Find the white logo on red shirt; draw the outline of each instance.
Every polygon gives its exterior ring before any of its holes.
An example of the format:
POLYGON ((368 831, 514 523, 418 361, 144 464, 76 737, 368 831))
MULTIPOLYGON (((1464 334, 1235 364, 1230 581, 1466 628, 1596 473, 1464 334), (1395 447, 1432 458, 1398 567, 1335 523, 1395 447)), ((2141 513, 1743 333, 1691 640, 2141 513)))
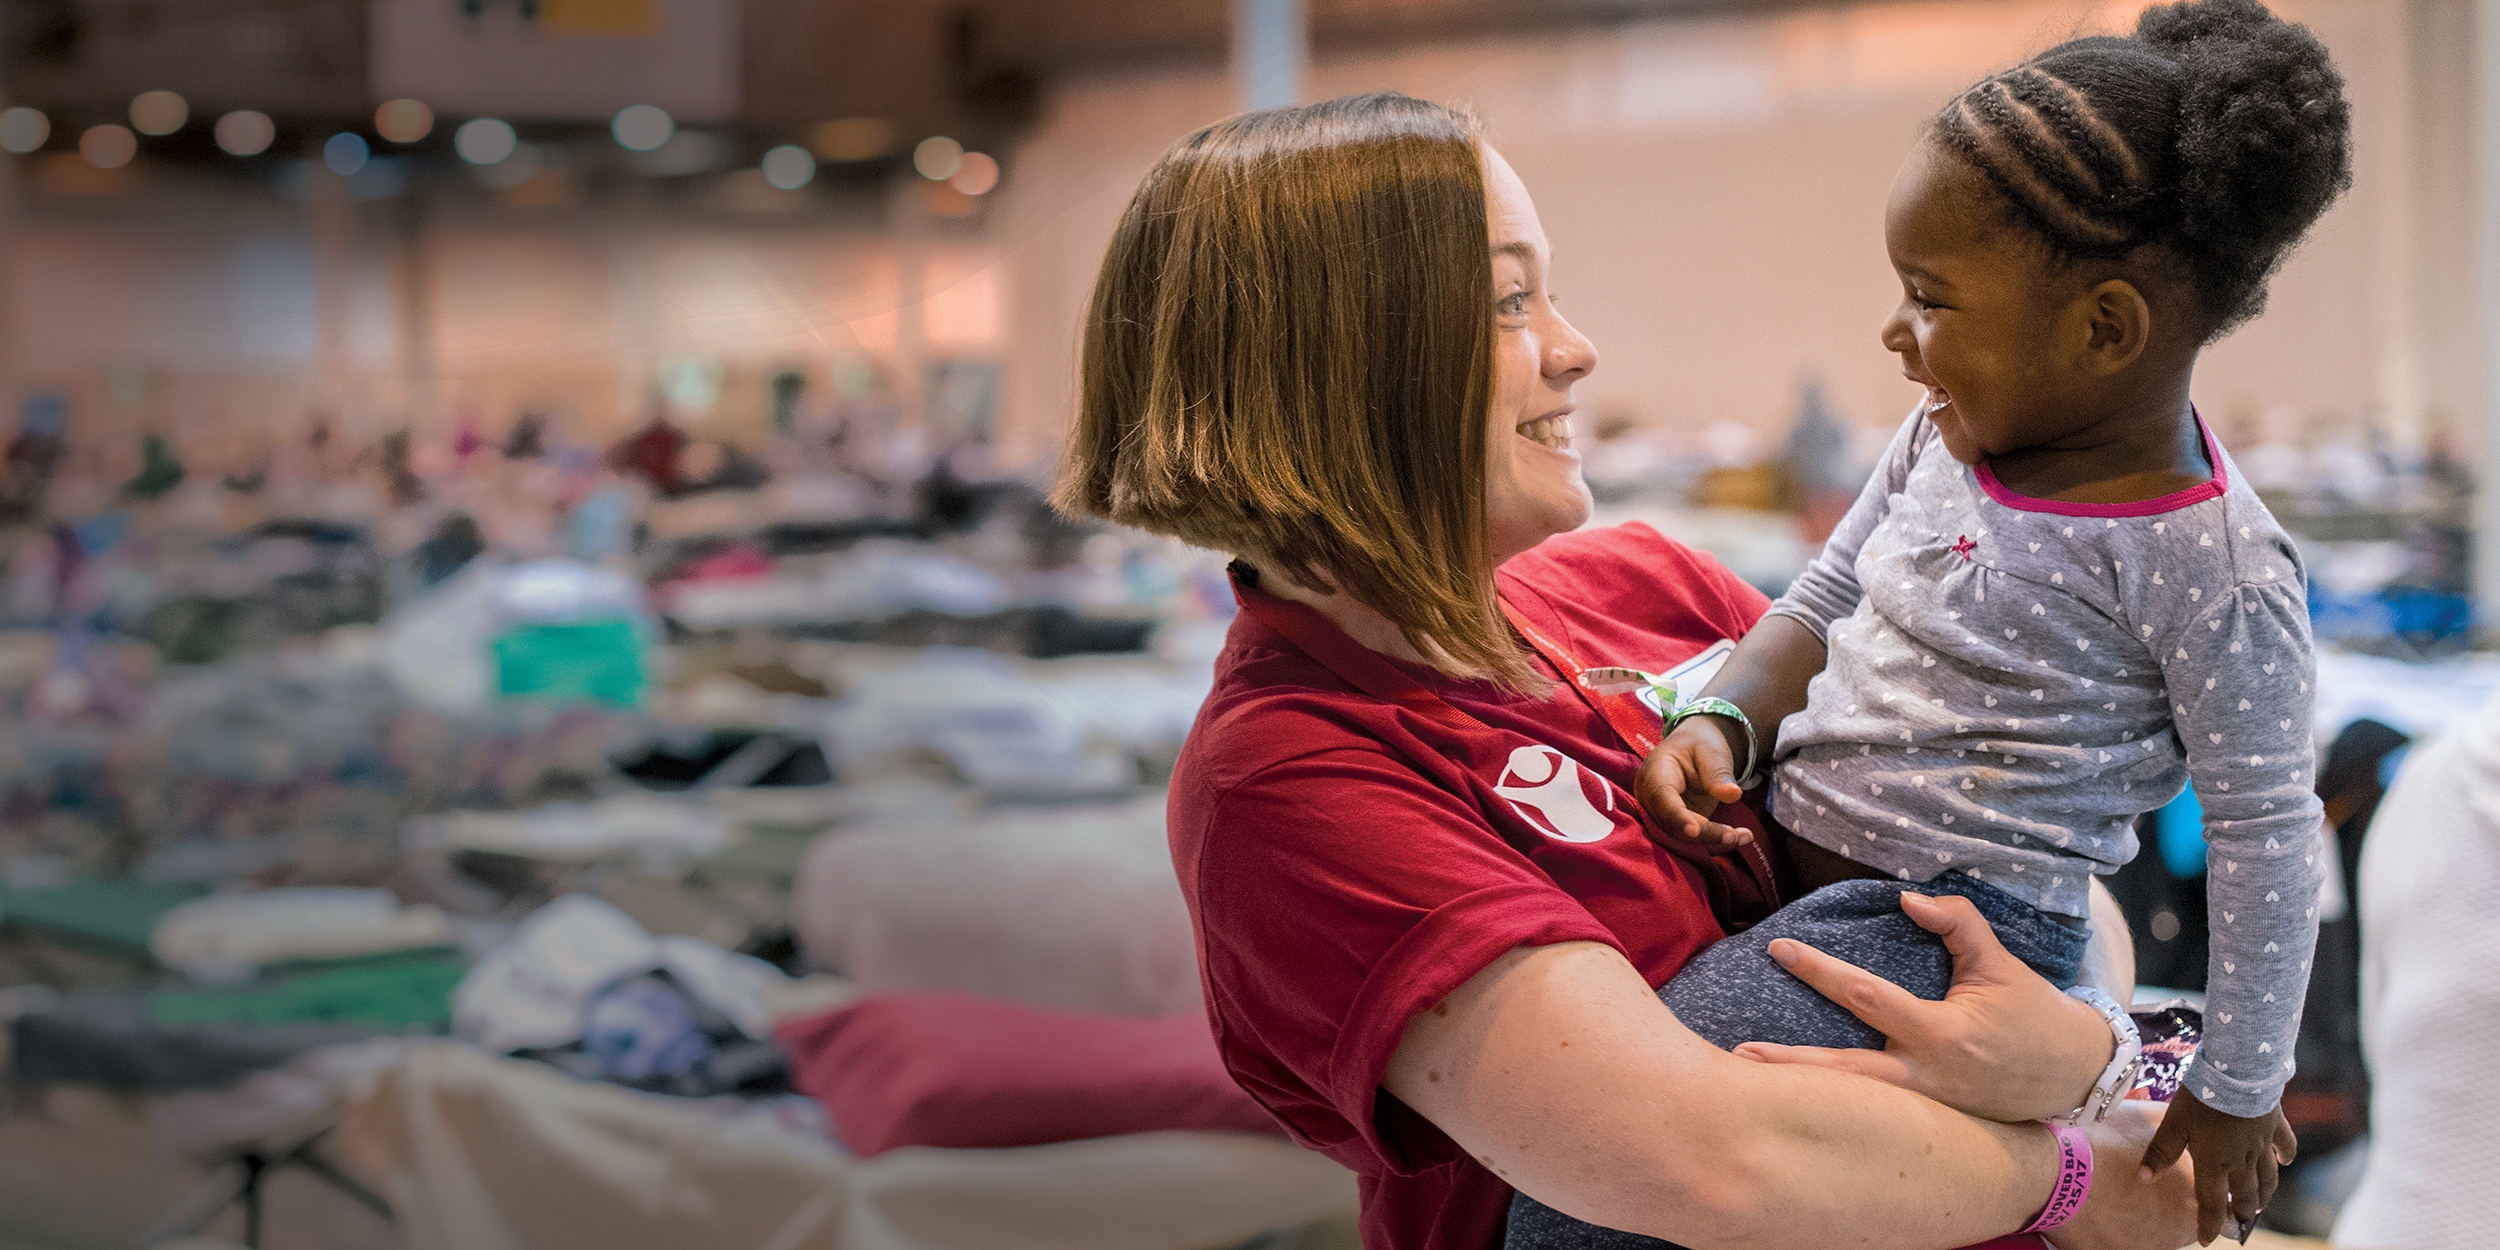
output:
POLYGON ((1615 830, 1611 792, 1600 778, 1591 777, 1606 805, 1603 813, 1591 800, 1582 779, 1586 770, 1574 760, 1551 747, 1532 744, 1515 748, 1494 788, 1531 825, 1550 838, 1573 843, 1591 843, 1603 840, 1615 830))

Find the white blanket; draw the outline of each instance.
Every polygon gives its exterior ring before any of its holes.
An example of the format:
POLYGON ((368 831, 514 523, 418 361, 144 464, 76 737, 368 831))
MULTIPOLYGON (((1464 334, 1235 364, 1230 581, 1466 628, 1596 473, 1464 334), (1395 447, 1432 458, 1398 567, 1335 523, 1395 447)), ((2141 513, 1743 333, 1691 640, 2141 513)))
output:
POLYGON ((1234 1133, 1157 1133, 1011 1150, 900 1150, 861 1161, 823 1142, 748 1121, 722 1122, 695 1108, 447 1044, 427 1049, 349 1097, 345 1120, 332 1139, 338 1154, 394 1203, 407 1250, 553 1250, 560 1247, 744 1250, 1195 1250, 1236 1244, 1265 1232, 1352 1217, 1354 1178, 1336 1164, 1279 1140, 1234 1133))

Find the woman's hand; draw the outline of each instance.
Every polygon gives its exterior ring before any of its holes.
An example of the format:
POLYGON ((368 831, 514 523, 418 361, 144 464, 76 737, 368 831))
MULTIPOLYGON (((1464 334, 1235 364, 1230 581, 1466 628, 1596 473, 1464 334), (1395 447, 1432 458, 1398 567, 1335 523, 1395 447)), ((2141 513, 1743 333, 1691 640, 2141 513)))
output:
POLYGON ((2194 1178, 2187 1163, 2145 1180, 2138 1163, 2164 1117, 2159 1104, 2126 1100, 2114 1106, 2102 1123, 2088 1127, 2094 1158, 2093 1181, 2084 1206, 2070 1223, 2046 1235, 2056 1250, 2175 1250, 2197 1239, 2198 1208, 2194 1178))
POLYGON ((1634 793, 1667 837, 1683 837, 1729 852, 1753 840, 1752 832, 1708 819, 1721 803, 1736 802, 1742 794, 1734 779, 1734 751, 1722 717, 1698 714, 1685 720, 1644 760, 1635 777, 1634 793))
POLYGON ((2097 1011, 2061 992, 2006 950, 1970 901, 1956 896, 1934 897, 1904 892, 1901 907, 1916 923, 1940 936, 1954 960, 1955 975, 1943 1001, 1924 1000, 1880 977, 1792 939, 1772 942, 1768 951, 1783 967, 1887 1036, 1885 1050, 1808 1048, 1748 1042, 1733 1053, 1762 1062, 1808 1064, 1866 1075, 1919 1093, 1974 1116, 2011 1123, 2066 1114, 2081 1105, 2115 1051, 2115 1038, 2097 1011))

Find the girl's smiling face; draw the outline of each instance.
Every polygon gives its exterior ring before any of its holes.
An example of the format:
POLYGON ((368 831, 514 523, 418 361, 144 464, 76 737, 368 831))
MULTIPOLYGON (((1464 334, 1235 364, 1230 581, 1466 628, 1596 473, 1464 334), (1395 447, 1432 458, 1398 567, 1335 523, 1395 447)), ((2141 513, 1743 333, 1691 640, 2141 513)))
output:
POLYGON ((2043 248, 2012 223, 1984 177, 1965 163, 1922 142, 1911 154, 1893 188, 1884 223, 1888 254, 1902 284, 1903 300, 1881 327, 1882 344, 1900 356, 1905 376, 1926 388, 1929 414, 1950 454, 1964 464, 2051 442, 2080 430, 2097 418, 2076 401, 2074 344, 2060 342, 2075 279, 2050 264, 2043 248))

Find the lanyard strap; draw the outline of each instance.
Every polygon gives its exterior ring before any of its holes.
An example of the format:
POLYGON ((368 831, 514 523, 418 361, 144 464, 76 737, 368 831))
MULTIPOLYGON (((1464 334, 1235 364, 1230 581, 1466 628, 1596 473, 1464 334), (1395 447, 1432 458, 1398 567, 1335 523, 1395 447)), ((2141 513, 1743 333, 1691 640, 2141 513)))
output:
MULTIPOLYGON (((1605 719, 1635 755, 1645 758, 1660 744, 1660 730, 1652 725, 1649 710, 1632 692, 1604 689, 1591 679, 1592 669, 1534 625, 1506 596, 1499 600, 1500 607, 1514 628, 1561 674, 1576 693, 1605 719)), ((1625 670, 1599 670, 1611 676, 1625 670)))
MULTIPOLYGON (((1614 679, 1629 670, 1587 667, 1569 650, 1536 627, 1506 595, 1498 603, 1514 628, 1563 675, 1578 695, 1598 712, 1635 753, 1645 760, 1661 741, 1659 728, 1653 726, 1650 710, 1624 683, 1614 679)), ((1778 897, 1776 875, 1759 837, 1737 848, 1737 858, 1775 906, 1778 897)), ((1663 725, 1664 712, 1657 719, 1663 725)))
MULTIPOLYGON (((1244 610, 1302 652, 1365 694, 1398 705, 1462 734, 1482 734, 1490 727, 1349 637, 1323 614, 1303 603, 1259 591, 1235 574, 1236 598, 1244 610)), ((1645 757, 1659 742, 1659 732, 1650 726, 1647 709, 1631 694, 1604 694, 1581 683, 1591 670, 1529 621, 1505 596, 1500 602, 1507 619, 1570 681, 1572 688, 1601 713, 1635 753, 1645 757)), ((1780 897, 1774 869, 1758 837, 1738 849, 1739 878, 1750 878, 1763 914, 1779 906, 1780 897)), ((1706 867, 1705 876, 1725 868, 1707 868, 1717 856, 1685 838, 1652 834, 1652 842, 1671 854, 1706 867)), ((1645 832, 1655 821, 1628 791, 1623 797, 1645 832)), ((1733 931, 1752 923, 1752 919, 1721 914, 1719 920, 1733 931)), ((1721 884, 1708 887, 1714 900, 1725 888, 1721 884)))

